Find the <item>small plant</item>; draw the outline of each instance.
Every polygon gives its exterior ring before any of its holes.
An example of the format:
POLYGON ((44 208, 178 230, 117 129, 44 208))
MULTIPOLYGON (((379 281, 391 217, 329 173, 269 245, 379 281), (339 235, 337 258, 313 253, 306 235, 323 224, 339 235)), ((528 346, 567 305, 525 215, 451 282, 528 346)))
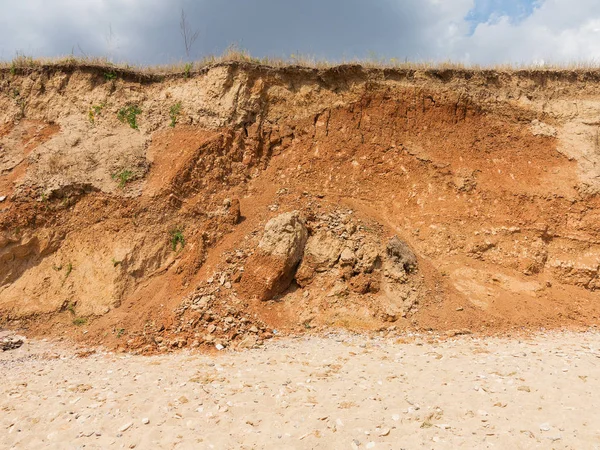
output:
POLYGON ((86 318, 78 317, 79 318, 75 318, 72 323, 77 326, 81 326, 86 324, 87 323, 87 319, 86 318))
POLYGON ((117 76, 116 73, 112 72, 105 72, 104 75, 105 80, 107 81, 111 81, 116 80, 117 76))
POLYGON ((117 331, 117 338, 120 338, 125 333, 125 329, 123 328, 119 328, 117 331))
POLYGON ((71 302, 69 302, 66 307, 66 310, 72 314, 73 315, 75 315, 75 303, 71 302))
POLYGON ((170 117, 171 121, 170 126, 174 128, 177 122, 181 109, 181 102, 177 102, 177 103, 170 107, 170 117))
POLYGON ((122 261, 117 260, 114 258, 112 258, 112 261, 113 267, 117 267, 118 265, 122 264, 122 261))
POLYGON ((101 115, 101 112, 105 105, 103 102, 102 104, 98 105, 94 105, 89 109, 88 114, 88 118, 91 124, 94 125, 97 117, 101 115))
POLYGON ((125 169, 120 172, 116 174, 113 174, 112 177, 114 180, 118 180, 118 184, 119 188, 123 189, 126 185, 128 183, 133 180, 133 172, 130 170, 125 169))
POLYGON ((142 111, 138 106, 134 105, 129 105, 131 106, 125 107, 120 109, 117 115, 118 120, 124 123, 127 122, 132 129, 138 129, 137 121, 137 117, 142 111))
POLYGON ((73 269, 73 267, 72 263, 68 263, 67 266, 66 270, 65 279, 68 278, 71 273, 73 269))
POLYGON ((171 233, 171 242, 173 251, 177 251, 178 246, 180 245, 180 250, 184 248, 185 244, 185 239, 183 233, 181 229, 174 229, 171 233))
POLYGON ((186 78, 190 78, 191 74, 191 71, 193 67, 193 63, 186 63, 184 67, 184 77, 186 78))

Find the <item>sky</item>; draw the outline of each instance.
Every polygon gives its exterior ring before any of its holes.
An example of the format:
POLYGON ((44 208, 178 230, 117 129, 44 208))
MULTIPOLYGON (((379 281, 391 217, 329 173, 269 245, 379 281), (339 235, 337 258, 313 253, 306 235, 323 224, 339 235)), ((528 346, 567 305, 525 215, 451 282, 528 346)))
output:
POLYGON ((107 57, 113 61, 148 65, 173 63, 221 54, 232 44, 256 57, 274 57, 287 59, 295 55, 333 62, 360 59, 393 59, 403 61, 452 61, 470 64, 522 64, 591 63, 600 62, 600 0, 17 0, 0 0, 0 60, 10 60, 18 54, 36 57, 49 57, 70 55, 107 57), (188 58, 179 27, 181 10, 185 10, 190 30, 199 32, 188 58))

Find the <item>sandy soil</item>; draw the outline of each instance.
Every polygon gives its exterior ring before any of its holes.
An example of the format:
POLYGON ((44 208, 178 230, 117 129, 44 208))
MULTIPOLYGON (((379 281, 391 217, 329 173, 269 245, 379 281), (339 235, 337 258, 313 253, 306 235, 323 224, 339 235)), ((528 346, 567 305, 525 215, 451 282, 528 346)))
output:
POLYGON ((386 339, 373 339, 345 334, 273 340, 261 349, 205 355, 186 351, 151 357, 96 352, 87 357, 57 343, 30 340, 21 349, 0 353, 0 447, 10 449, 53 448, 195 448, 344 449, 485 448, 600 449, 600 369, 600 333, 595 330, 581 333, 541 333, 529 338, 491 338, 459 337, 442 341, 426 336, 386 339))

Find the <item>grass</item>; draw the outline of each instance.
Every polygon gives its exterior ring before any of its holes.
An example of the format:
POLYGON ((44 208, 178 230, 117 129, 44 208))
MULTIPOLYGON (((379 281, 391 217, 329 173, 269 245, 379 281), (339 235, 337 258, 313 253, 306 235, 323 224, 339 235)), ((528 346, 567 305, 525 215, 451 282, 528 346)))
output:
POLYGON ((77 326, 81 326, 86 324, 87 323, 87 319, 86 318, 78 317, 79 318, 75 318, 72 323, 77 326))
POLYGON ((192 69, 193 67, 193 63, 186 63, 183 70, 185 79, 186 78, 190 78, 192 69))
POLYGON ((138 129, 137 116, 142 112, 140 108, 136 105, 129 105, 131 106, 124 107, 119 110, 117 116, 118 120, 122 122, 127 122, 132 129, 138 129))
POLYGON ((66 311, 70 312, 73 315, 75 315, 75 303, 71 302, 70 301, 66 307, 66 311))
POLYGON ((171 120, 170 126, 174 128, 176 124, 181 111, 181 102, 177 102, 177 103, 172 106, 171 106, 169 115, 171 120))
POLYGON ((134 175, 132 171, 127 169, 122 170, 122 171, 112 175, 113 180, 117 180, 119 188, 124 189, 125 185, 134 180, 134 175))
POLYGON ((547 63, 543 65, 529 63, 515 64, 500 64, 486 66, 449 61, 412 61, 402 58, 385 58, 372 54, 366 59, 342 59, 335 61, 321 60, 311 56, 293 54, 288 57, 275 58, 271 57, 257 58, 252 56, 245 50, 232 46, 219 56, 209 56, 193 63, 183 61, 167 65, 149 66, 135 66, 128 63, 115 63, 104 57, 76 57, 70 56, 58 58, 34 58, 20 54, 10 61, 0 61, 0 72, 7 72, 13 75, 49 69, 71 69, 75 68, 95 70, 101 73, 108 82, 119 77, 136 77, 140 80, 161 81, 164 77, 187 78, 212 66, 231 63, 245 63, 276 68, 294 67, 308 69, 330 69, 345 65, 359 65, 367 69, 392 69, 400 71, 442 71, 449 70, 475 72, 480 71, 511 72, 595 72, 600 74, 600 61, 576 61, 568 63, 547 63))
POLYGON ((177 251, 178 246, 180 246, 180 250, 184 248, 185 244, 185 240, 182 229, 175 229, 171 231, 171 243, 173 251, 177 251))

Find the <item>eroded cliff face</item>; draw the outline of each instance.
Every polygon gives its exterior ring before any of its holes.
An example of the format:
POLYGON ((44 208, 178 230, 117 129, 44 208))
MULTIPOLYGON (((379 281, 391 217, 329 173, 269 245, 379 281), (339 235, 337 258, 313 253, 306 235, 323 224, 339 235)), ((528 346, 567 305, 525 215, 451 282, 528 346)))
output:
POLYGON ((32 332, 70 333, 92 342, 121 345, 150 351, 188 345, 216 344, 251 347, 272 332, 342 326, 355 329, 501 330, 514 327, 587 325, 598 322, 600 277, 600 74, 593 72, 520 72, 366 69, 356 65, 328 69, 272 68, 235 62, 208 67, 188 78, 119 72, 115 78, 102 68, 51 67, 0 74, 0 199, 0 297, 1 324, 26 327, 32 332), (271 219, 279 220, 282 236, 268 237, 264 225, 271 219), (276 218, 287 212, 298 219, 292 225, 276 218), (305 227, 305 238, 290 234, 305 227), (281 250, 284 242, 294 242, 296 247, 281 250), (411 253, 417 263, 405 263, 411 253))

